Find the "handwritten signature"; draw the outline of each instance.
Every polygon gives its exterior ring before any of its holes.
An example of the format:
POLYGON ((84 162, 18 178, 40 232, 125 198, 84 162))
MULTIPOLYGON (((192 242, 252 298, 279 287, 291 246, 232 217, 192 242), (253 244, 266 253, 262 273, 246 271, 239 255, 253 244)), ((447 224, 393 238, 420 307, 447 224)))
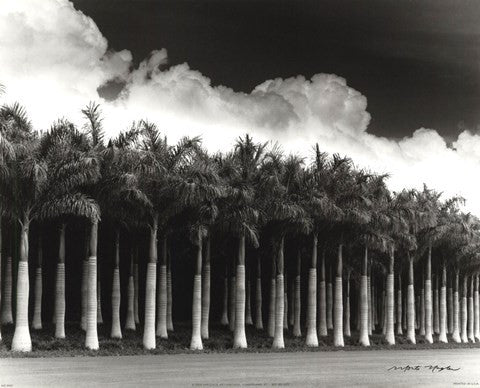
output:
POLYGON ((428 370, 432 372, 433 373, 437 373, 445 371, 450 371, 455 372, 460 370, 462 368, 454 368, 450 365, 446 366, 432 365, 406 365, 404 366, 393 366, 387 369, 389 371, 399 371, 403 372, 412 371, 417 371, 428 370))

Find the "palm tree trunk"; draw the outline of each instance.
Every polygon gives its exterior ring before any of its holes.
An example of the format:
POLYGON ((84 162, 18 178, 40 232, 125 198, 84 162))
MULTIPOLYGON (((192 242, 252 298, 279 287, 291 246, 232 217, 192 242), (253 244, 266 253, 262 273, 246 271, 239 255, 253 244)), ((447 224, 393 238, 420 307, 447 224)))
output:
MULTIPOLYGON (((101 289, 100 274, 98 274, 97 279, 98 279, 97 286, 97 324, 103 324, 103 320, 102 307, 101 289)), ((97 260, 97 272, 99 272, 98 265, 98 257, 97 260)))
POLYGON ((288 284, 287 278, 288 278, 287 274, 285 272, 284 277, 284 313, 283 326, 285 330, 288 330, 288 298, 287 294, 288 284))
POLYGON ((360 295, 359 310, 360 314, 359 321, 359 337, 360 335, 359 341, 362 346, 370 346, 369 337, 369 314, 368 291, 368 248, 365 244, 364 257, 362 267, 362 271, 360 283, 360 295))
POLYGON ((341 242, 338 247, 337 271, 336 271, 334 303, 334 320, 333 324, 334 328, 333 344, 335 346, 344 347, 343 326, 343 286, 342 282, 343 266, 343 245, 341 242))
POLYGON ((275 313, 275 328, 273 342, 272 347, 275 349, 283 349, 284 347, 283 329, 284 309, 284 237, 282 236, 279 243, 278 251, 277 255, 276 276, 276 290, 275 294, 276 298, 275 313))
POLYGON ((327 309, 326 284, 325 261, 325 247, 322 251, 322 259, 320 269, 320 277, 318 297, 317 303, 318 307, 318 335, 324 337, 328 335, 327 324, 327 309))
POLYGON ((390 256, 386 288, 386 296, 385 309, 384 313, 386 317, 385 339, 389 345, 395 345, 394 324, 394 265, 394 248, 392 245, 390 252, 390 256))
POLYGON ((397 301, 396 330, 396 334, 399 335, 403 335, 402 323, 403 309, 402 288, 402 279, 401 270, 399 270, 398 277, 397 301))
POLYGON ((203 350, 203 345, 201 335, 201 307, 202 309, 201 301, 202 279, 202 239, 201 230, 197 230, 197 253, 195 262, 194 283, 193 287, 192 310, 192 333, 190 345, 190 350, 203 350))
POLYGON ((308 286, 307 315, 306 340, 306 345, 312 347, 318 347, 317 326, 316 320, 317 314, 316 310, 317 306, 317 289, 316 291, 317 283, 316 275, 317 269, 317 251, 318 239, 315 233, 312 236, 312 251, 311 262, 309 271, 308 286))
POLYGON ((446 283, 447 279, 446 266, 444 262, 442 268, 441 286, 440 290, 439 311, 439 341, 444 343, 448 342, 446 334, 447 334, 447 316, 446 283))
POLYGON ((140 323, 139 316, 139 279, 138 258, 138 246, 137 246, 135 251, 134 276, 134 316, 135 324, 139 324, 140 323))
POLYGON ((438 279, 438 275, 437 271, 434 275, 435 279, 434 283, 433 298, 433 330, 435 334, 439 334, 440 330, 440 326, 439 305, 439 288, 438 279))
POLYGON ((235 314, 236 292, 236 270, 234 266, 232 266, 230 277, 229 292, 229 318, 228 316, 229 324, 229 328, 231 332, 234 332, 235 326, 235 314))
POLYGON ((429 343, 433 343, 433 336, 432 338, 433 330, 432 324, 433 320, 433 312, 432 289, 432 285, 431 278, 432 280, 431 271, 431 249, 432 251, 431 244, 428 249, 428 253, 427 258, 425 276, 425 340, 429 343))
MULTIPOLYGON (((38 330, 42 329, 42 302, 43 280, 42 270, 43 260, 43 250, 41 232, 38 241, 38 259, 36 271, 35 276, 35 286, 34 290, 35 294, 34 305, 34 313, 33 317, 32 324, 33 329, 38 330)), ((1 233, 0 238, 1 240, 1 233)), ((1 248, 1 241, 0 246, 1 248)), ((1 260, 0 263, 1 266, 1 260)))
POLYGON ((467 328, 467 318, 468 313, 467 308, 467 277, 468 276, 464 275, 463 280, 463 290, 461 302, 461 339, 463 343, 467 343, 468 341, 467 328))
POLYGON ((257 260, 256 286, 256 302, 255 306, 256 310, 255 319, 255 327, 259 330, 263 330, 262 304, 262 295, 261 272, 261 259, 259 254, 257 260))
POLYGON ((344 328, 344 334, 347 338, 351 336, 350 312, 350 281, 351 271, 349 270, 347 271, 346 284, 346 290, 345 301, 344 322, 343 324, 344 328))
POLYGON ((425 291, 424 287, 425 281, 422 282, 422 287, 420 291, 420 324, 419 333, 422 337, 426 335, 426 321, 425 300, 425 291))
POLYGON ((245 330, 245 257, 245 236, 243 233, 239 238, 238 247, 238 251, 236 271, 235 298, 235 318, 234 339, 233 348, 247 348, 247 344, 245 330))
POLYGON ((126 330, 136 330, 135 320, 134 315, 134 299, 135 295, 134 286, 134 262, 133 251, 131 251, 130 256, 130 261, 129 278, 128 282, 127 313, 125 327, 126 330))
POLYGON ((144 348, 148 350, 155 349, 156 345, 155 320, 156 310, 156 289, 157 257, 157 241, 158 219, 158 215, 153 215, 153 221, 150 227, 149 256, 149 260, 147 266, 146 281, 145 304, 145 312, 144 325, 143 344, 144 348))
POLYGON ((84 253, 82 263, 82 271, 81 294, 81 313, 80 326, 82 330, 87 331, 87 315, 88 307, 87 309, 88 301, 88 272, 89 266, 88 262, 89 258, 89 251, 90 237, 89 226, 87 226, 85 230, 84 253))
POLYGON ((408 272, 407 298, 407 337, 408 341, 414 344, 416 343, 415 330, 415 310, 414 287, 414 278, 413 263, 413 259, 408 253, 408 263, 409 267, 408 272))
POLYGON ((475 342, 474 331, 474 308, 473 297, 474 289, 473 291, 474 283, 474 278, 472 274, 470 277, 470 284, 468 298, 468 340, 474 343, 475 342))
POLYGON ((455 271, 455 278, 453 282, 453 331, 452 338, 454 342, 459 343, 461 342, 460 333, 460 322, 459 315, 460 317, 459 288, 459 273, 457 268, 455 271))
POLYGON ((404 292, 404 290, 402 290, 402 329, 406 334, 407 328, 407 292, 404 292))
POLYGON ((55 338, 65 338, 65 232, 66 226, 63 222, 60 227, 59 234, 59 257, 57 267, 56 281, 55 304, 55 338))
POLYGON ((173 303, 172 282, 171 261, 171 257, 170 252, 168 252, 167 259, 167 331, 174 331, 173 320, 172 307, 173 303))
POLYGON ((13 288, 12 265, 12 259, 11 254, 7 256, 5 266, 4 289, 3 293, 1 323, 2 325, 9 324, 13 324, 12 299, 13 288))
POLYGON ((329 267, 327 283, 327 329, 329 330, 333 330, 333 287, 332 282, 333 278, 332 273, 332 266, 330 265, 329 267))
POLYGON ((454 314, 453 309, 453 298, 452 277, 450 274, 448 278, 447 300, 447 308, 448 328, 448 333, 451 334, 453 333, 453 318, 454 314))
POLYGON ((113 274, 112 291, 111 301, 112 311, 111 338, 122 338, 122 334, 120 324, 120 305, 121 301, 120 278, 119 266, 120 258, 120 231, 117 229, 115 233, 115 261, 113 274))
POLYGON ((16 309, 15 330, 12 342, 12 351, 30 352, 32 349, 31 337, 30 337, 28 317, 29 287, 28 262, 28 257, 29 245, 28 241, 29 237, 29 225, 30 221, 27 213, 25 214, 21 226, 20 251, 20 259, 18 265, 17 287, 16 298, 16 309))
POLYGON ((272 257, 271 285, 270 292, 269 308, 268 323, 267 322, 268 335, 273 338, 275 331, 275 320, 276 298, 276 264, 275 253, 272 257))
POLYGON ((85 345, 87 349, 96 350, 99 348, 97 329, 97 309, 98 304, 97 295, 97 253, 98 231, 98 223, 96 220, 91 222, 90 232, 89 249, 88 269, 87 276, 88 281, 87 286, 87 302, 86 325, 86 336, 85 345))
POLYGON ((288 291, 288 303, 289 301, 288 310, 288 325, 293 328, 295 321, 295 275, 291 280, 289 284, 288 291))
POLYGON ((474 297, 474 337, 478 340, 480 341, 480 310, 479 289, 479 276, 477 273, 475 276, 474 297))
POLYGON ((253 325, 253 322, 251 310, 251 287, 250 276, 250 272, 246 270, 246 305, 245 320, 245 324, 248 325, 253 325))
POLYGON ((157 318, 156 335, 163 339, 168 339, 167 326, 167 238, 164 234, 161 239, 161 251, 159 267, 157 297, 156 306, 157 304, 157 318))
POLYGON ((301 325, 300 321, 301 315, 301 251, 299 248, 297 251, 296 272, 295 277, 295 281, 293 286, 294 290, 294 301, 293 305, 294 309, 294 313, 293 336, 296 337, 301 337, 301 325))
POLYGON ((205 239, 205 258, 203 267, 202 290, 202 307, 201 330, 201 335, 202 339, 209 339, 209 324, 210 302, 210 242, 210 234, 208 234, 205 239))
POLYGON ((371 264, 368 269, 367 280, 367 292, 368 312, 368 334, 372 336, 373 318, 372 297, 371 276, 371 264))
POLYGON ((221 324, 225 326, 229 325, 228 313, 229 295, 228 273, 228 263, 226 263, 225 268, 224 284, 223 303, 223 307, 221 319, 221 324))

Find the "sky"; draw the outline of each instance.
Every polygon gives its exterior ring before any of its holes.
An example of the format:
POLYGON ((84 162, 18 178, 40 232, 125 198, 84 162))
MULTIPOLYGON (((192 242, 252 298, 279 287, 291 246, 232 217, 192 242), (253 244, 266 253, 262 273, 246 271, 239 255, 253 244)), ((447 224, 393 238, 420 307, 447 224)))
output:
POLYGON ((422 186, 424 182, 448 196, 461 195, 467 199, 467 209, 480 216, 480 186, 476 182, 480 165, 480 41, 480 4, 476 1, 410 1, 372 0, 365 1, 201 0, 156 1, 152 0, 41 0, 0 0, 0 81, 7 89, 0 102, 20 101, 26 108, 36 129, 46 130, 56 118, 65 117, 81 125, 80 109, 93 99, 102 104, 106 134, 113 137, 134 121, 146 118, 156 123, 172 142, 184 135, 201 135, 206 146, 212 151, 229 149, 237 137, 248 131, 258 140, 278 141, 286 151, 309 156, 316 141, 324 151, 350 155, 358 166, 390 174, 389 185, 393 190, 422 186))

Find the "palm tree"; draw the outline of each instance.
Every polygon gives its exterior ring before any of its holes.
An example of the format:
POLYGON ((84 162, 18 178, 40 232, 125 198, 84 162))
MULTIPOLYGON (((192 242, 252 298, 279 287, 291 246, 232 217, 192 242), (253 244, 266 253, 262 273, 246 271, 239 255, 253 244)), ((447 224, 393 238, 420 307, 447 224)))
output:
POLYGON ((37 253, 38 257, 36 270, 35 275, 34 298, 34 315, 32 321, 32 327, 37 330, 42 329, 42 303, 43 281, 42 267, 43 261, 43 253, 42 236, 41 231, 37 241, 37 253))

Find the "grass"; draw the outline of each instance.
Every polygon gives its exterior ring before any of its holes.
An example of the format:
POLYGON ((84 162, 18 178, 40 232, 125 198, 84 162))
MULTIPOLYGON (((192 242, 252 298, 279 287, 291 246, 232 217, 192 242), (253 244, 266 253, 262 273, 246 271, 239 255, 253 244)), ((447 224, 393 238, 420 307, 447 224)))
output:
POLYGON ((371 347, 363 347, 358 344, 358 334, 354 332, 351 338, 345 338, 345 344, 343 348, 334 347, 332 334, 324 338, 319 338, 319 348, 311 348, 304 345, 305 338, 294 338, 289 330, 284 333, 285 349, 279 350, 271 349, 272 339, 263 331, 256 330, 252 327, 246 328, 248 349, 232 349, 233 335, 227 328, 213 324, 210 330, 210 339, 203 341, 204 351, 193 351, 189 350, 191 331, 189 324, 181 323, 176 323, 174 332, 170 332, 168 340, 157 339, 157 348, 149 351, 143 349, 142 340, 142 331, 124 331, 122 340, 109 338, 109 324, 99 325, 98 330, 100 348, 97 352, 86 349, 84 345, 85 335, 76 323, 66 323, 66 339, 55 339, 54 334, 54 326, 50 324, 41 330, 31 330, 33 352, 27 353, 20 353, 10 351, 14 328, 13 325, 2 326, 2 333, 3 340, 0 344, 0 358, 13 357, 55 357, 100 356, 147 355, 169 354, 236 353, 250 352, 254 353, 265 352, 287 352, 355 350, 371 350, 386 349, 390 350, 407 349, 441 349, 464 348, 480 348, 480 343, 457 344, 452 342, 450 336, 448 344, 440 343, 436 337, 433 344, 426 343, 422 337, 417 336, 417 345, 409 344, 404 336, 396 336, 396 345, 392 346, 387 345, 381 334, 375 333, 371 336, 371 347))

